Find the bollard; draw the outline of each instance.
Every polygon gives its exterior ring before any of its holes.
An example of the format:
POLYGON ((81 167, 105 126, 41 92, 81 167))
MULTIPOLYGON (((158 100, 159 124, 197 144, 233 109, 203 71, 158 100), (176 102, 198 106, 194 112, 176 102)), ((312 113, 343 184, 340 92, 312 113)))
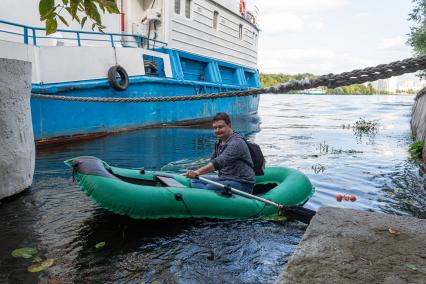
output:
POLYGON ((20 192, 29 187, 32 183, 34 173, 35 161, 35 147, 32 126, 30 103, 31 91, 31 63, 24 61, 0 58, 0 199, 7 197, 20 192))

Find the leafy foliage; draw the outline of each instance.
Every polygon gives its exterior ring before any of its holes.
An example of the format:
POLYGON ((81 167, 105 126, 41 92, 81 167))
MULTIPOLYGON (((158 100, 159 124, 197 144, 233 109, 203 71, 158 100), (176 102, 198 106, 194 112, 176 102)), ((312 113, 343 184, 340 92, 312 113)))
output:
POLYGON ((46 34, 48 35, 56 32, 58 25, 58 20, 67 26, 69 25, 67 21, 61 13, 65 10, 71 17, 73 21, 77 21, 81 26, 82 29, 88 20, 92 23, 92 30, 96 29, 101 32, 106 28, 102 23, 100 11, 104 14, 107 12, 111 14, 118 14, 119 10, 115 2, 111 0, 60 0, 61 4, 55 4, 55 0, 40 0, 39 5, 40 20, 45 21, 46 29, 46 34), (81 18, 79 17, 85 15, 81 18))
POLYGON ((409 20, 413 22, 414 26, 411 27, 410 36, 408 41, 414 48, 417 53, 422 54, 426 54, 426 0, 412 0, 414 4, 414 7, 412 11, 409 15, 409 20))
POLYGON ((106 243, 107 242, 103 241, 98 243, 94 246, 97 248, 98 249, 105 247, 106 243))
POLYGON ((30 272, 35 273, 40 272, 54 265, 54 259, 46 259, 45 261, 39 262, 28 267, 27 270, 30 272))
POLYGON ((416 141, 410 145, 409 150, 411 157, 415 159, 422 158, 422 154, 424 145, 422 141, 416 141))
MULTIPOLYGON (((412 0, 414 7, 412 11, 409 15, 409 19, 414 25, 410 28, 410 32, 408 42, 414 49, 418 55, 422 55, 426 54, 426 0, 412 0)), ((421 75, 425 78, 426 74, 424 70, 421 75)))
POLYGON ((374 89, 371 83, 367 84, 369 85, 360 84, 356 84, 345 86, 340 87, 333 89, 328 89, 327 92, 329 94, 356 94, 361 95, 382 94, 387 94, 387 92, 385 91, 381 91, 374 89))
POLYGON ((32 258, 32 263, 36 263, 32 265, 30 265, 27 269, 28 271, 34 273, 42 271, 54 265, 54 259, 46 259, 43 261, 38 252, 37 249, 29 247, 24 247, 13 250, 11 253, 12 256, 18 258, 32 258))
POLYGON ((312 74, 308 73, 292 75, 285 74, 279 73, 281 74, 267 74, 261 73, 260 76, 261 86, 264 87, 268 87, 278 85, 278 84, 287 82, 291 80, 301 80, 306 78, 308 79, 312 79, 316 78, 316 76, 312 74))
MULTIPOLYGON (((307 73, 293 75, 283 74, 267 74, 261 73, 260 76, 261 86, 264 87, 276 86, 276 85, 287 82, 291 80, 298 80, 307 79, 311 80, 317 78, 317 76, 313 74, 307 73)), ((385 91, 380 91, 373 88, 370 82, 368 85, 359 84, 355 84, 347 86, 340 87, 333 89, 324 88, 327 94, 358 94, 362 95, 381 94, 389 94, 385 91)))
POLYGON ((37 255, 38 251, 34 248, 28 247, 22 247, 24 248, 19 248, 12 251, 11 255, 14 257, 31 258, 37 255))

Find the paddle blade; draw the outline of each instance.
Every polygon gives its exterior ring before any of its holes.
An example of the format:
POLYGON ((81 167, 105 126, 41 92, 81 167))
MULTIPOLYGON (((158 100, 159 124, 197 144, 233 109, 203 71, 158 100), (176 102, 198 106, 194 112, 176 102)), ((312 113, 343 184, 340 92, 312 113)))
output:
POLYGON ((291 219, 294 219, 302 222, 306 224, 309 224, 311 220, 316 213, 314 210, 308 209, 301 206, 288 206, 290 207, 286 207, 284 211, 285 215, 286 216, 291 219))

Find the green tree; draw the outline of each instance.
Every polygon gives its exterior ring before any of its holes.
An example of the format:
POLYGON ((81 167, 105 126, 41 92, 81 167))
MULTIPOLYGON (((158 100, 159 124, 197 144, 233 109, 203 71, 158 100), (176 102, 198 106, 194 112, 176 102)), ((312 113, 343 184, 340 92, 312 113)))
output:
POLYGON ((291 80, 301 80, 306 78, 309 79, 313 79, 317 77, 313 74, 307 73, 292 75, 280 73, 278 74, 271 74, 261 73, 260 76, 261 86, 264 87, 276 86, 276 85, 287 82, 291 80))
MULTIPOLYGON (((414 7, 412 11, 409 15, 409 19, 413 24, 410 30, 408 42, 413 48, 417 55, 426 55, 426 0, 412 0, 414 7)), ((421 71, 421 77, 426 77, 426 71, 421 71)))
MULTIPOLYGON (((366 85, 362 84, 356 84, 345 86, 340 87, 333 89, 323 87, 327 94, 331 94, 342 95, 346 94, 350 95, 355 94, 367 95, 376 94, 390 94, 385 91, 381 91, 374 89, 371 83, 366 85)), ((261 73, 260 76, 261 86, 264 87, 276 86, 276 85, 287 82, 291 80, 301 80, 306 78, 311 80, 317 78, 317 76, 309 73, 297 74, 293 75, 283 74, 269 74, 261 73)), ((293 93, 300 93, 298 90, 293 93)))
POLYGON ((414 49, 418 54, 426 54, 426 0, 412 0, 414 4, 414 7, 412 11, 409 15, 409 19, 413 24, 410 30, 409 38, 408 42, 414 49))
POLYGON ((74 22, 76 21, 81 25, 82 29, 88 20, 92 25, 92 30, 98 29, 101 33, 106 27, 102 25, 100 10, 104 14, 107 12, 111 14, 118 14, 119 10, 114 0, 60 0, 60 4, 55 4, 55 0, 40 0, 39 5, 40 20, 45 21, 46 35, 54 33, 57 29, 59 19, 62 22, 67 26, 69 25, 62 13, 64 12, 69 14, 74 22), (84 16, 81 19, 80 16, 84 16))
MULTIPOLYGON (((361 84, 356 84, 345 86, 339 87, 334 89, 330 89, 326 87, 323 87, 327 94, 332 95, 369 95, 380 94, 387 95, 391 93, 385 91, 381 91, 374 89, 372 84, 368 83, 367 85, 361 84)), ((260 73, 260 83, 262 87, 268 87, 275 86, 282 83, 285 83, 291 80, 298 80, 307 79, 311 80, 317 78, 318 76, 308 73, 298 74, 294 75, 282 74, 270 74, 260 73)), ((299 91, 289 93, 300 93, 299 91)))

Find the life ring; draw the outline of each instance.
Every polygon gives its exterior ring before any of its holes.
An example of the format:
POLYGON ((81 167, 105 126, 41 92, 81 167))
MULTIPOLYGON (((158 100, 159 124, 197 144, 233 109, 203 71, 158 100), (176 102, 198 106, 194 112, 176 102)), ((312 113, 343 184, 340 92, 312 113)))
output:
POLYGON ((125 69, 119 65, 116 65, 111 67, 108 71, 108 80, 112 88, 113 88, 118 91, 123 91, 127 89, 129 84, 129 80, 128 75, 125 69))
POLYGON ((239 9, 240 7, 240 13, 244 14, 245 16, 246 12, 245 0, 244 2, 244 0, 240 0, 239 9))

